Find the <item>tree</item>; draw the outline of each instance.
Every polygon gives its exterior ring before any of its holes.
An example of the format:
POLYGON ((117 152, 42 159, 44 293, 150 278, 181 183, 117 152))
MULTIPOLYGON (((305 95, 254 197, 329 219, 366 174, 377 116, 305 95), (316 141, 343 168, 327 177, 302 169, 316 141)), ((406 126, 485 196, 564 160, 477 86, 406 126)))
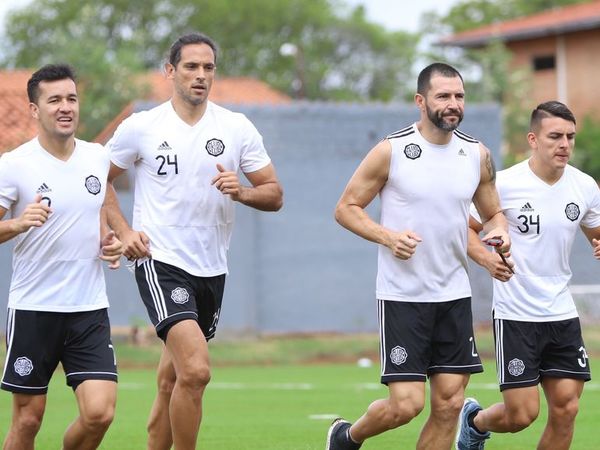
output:
POLYGON ((363 7, 351 9, 340 0, 255 0, 248 2, 232 0, 94 0, 34 0, 26 7, 12 12, 7 19, 4 43, 4 66, 32 68, 48 62, 61 60, 72 63, 80 74, 86 88, 82 122, 87 125, 84 136, 92 137, 126 103, 137 95, 140 88, 133 83, 135 72, 161 68, 167 50, 176 36, 188 31, 199 30, 214 38, 220 46, 218 68, 220 76, 252 76, 263 80, 275 87, 310 99, 373 100, 388 100, 402 97, 416 56, 417 35, 400 32, 393 33, 367 21, 363 7), (283 54, 280 50, 285 43, 296 49, 295 55, 283 54))

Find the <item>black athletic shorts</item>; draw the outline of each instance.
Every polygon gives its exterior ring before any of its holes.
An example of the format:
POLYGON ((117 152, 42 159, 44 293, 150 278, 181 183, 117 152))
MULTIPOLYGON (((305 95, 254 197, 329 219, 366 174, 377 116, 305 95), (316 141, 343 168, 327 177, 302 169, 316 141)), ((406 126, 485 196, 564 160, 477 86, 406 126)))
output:
POLYGON ((220 313, 225 283, 225 274, 212 277, 200 277, 194 276, 177 267, 156 260, 148 259, 136 266, 135 275, 139 291, 158 336, 164 341, 170 328, 176 323, 183 320, 190 319, 197 321, 206 339, 210 341, 215 335, 220 313))
POLYGON ((496 349, 496 362, 499 385, 501 391, 506 389, 533 386, 537 385, 542 377, 569 378, 587 381, 591 380, 589 362, 582 336, 579 318, 548 322, 528 322, 498 319, 494 319, 494 334, 496 349))
POLYGON ((16 393, 37 395, 46 394, 51 377, 60 361, 66 376, 66 383, 75 390, 79 384, 88 379, 117 381, 117 370, 114 350, 111 342, 109 318, 106 309, 70 313, 33 311, 8 309, 6 338, 7 354, 1 384, 2 389, 16 393))
POLYGON ((381 380, 383 384, 398 381, 425 381, 428 376, 437 373, 476 373, 484 371, 476 349, 472 324, 471 299, 465 298, 452 301, 433 303, 391 301, 379 300, 378 307, 380 338, 381 380))

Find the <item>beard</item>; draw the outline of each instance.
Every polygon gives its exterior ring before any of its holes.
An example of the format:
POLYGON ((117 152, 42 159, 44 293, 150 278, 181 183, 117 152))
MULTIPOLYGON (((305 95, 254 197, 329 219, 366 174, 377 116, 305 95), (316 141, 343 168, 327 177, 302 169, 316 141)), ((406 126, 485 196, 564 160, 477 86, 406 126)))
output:
POLYGON ((458 116, 458 121, 454 123, 447 122, 444 120, 444 116, 442 112, 436 112, 432 110, 426 105, 426 109, 427 115, 430 121, 438 128, 444 131, 450 132, 455 130, 459 126, 463 119, 463 114, 459 110, 455 110, 451 111, 453 115, 458 116))

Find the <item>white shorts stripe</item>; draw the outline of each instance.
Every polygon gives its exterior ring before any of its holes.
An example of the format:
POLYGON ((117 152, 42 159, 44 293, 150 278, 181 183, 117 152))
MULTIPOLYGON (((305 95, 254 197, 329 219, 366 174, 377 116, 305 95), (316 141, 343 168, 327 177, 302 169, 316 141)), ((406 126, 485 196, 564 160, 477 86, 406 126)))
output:
POLYGON ((502 320, 498 319, 494 319, 494 323, 496 335, 496 341, 495 346, 496 354, 497 376, 499 384, 503 384, 505 375, 504 368, 503 340, 503 325, 502 320))
POLYGON ((12 343, 13 343, 15 314, 15 310, 9 307, 8 311, 7 322, 6 341, 7 345, 7 349, 2 377, 2 380, 4 380, 5 376, 8 366, 9 357, 11 353, 12 343))
POLYGON ((147 260, 142 263, 150 293, 152 297, 159 321, 164 320, 167 316, 167 312, 163 294, 159 284, 157 275, 154 266, 154 260, 147 260))
POLYGON ((378 316, 380 339, 380 369, 381 375, 383 377, 386 365, 385 338, 384 328, 385 330, 385 304, 383 300, 378 300, 378 316))

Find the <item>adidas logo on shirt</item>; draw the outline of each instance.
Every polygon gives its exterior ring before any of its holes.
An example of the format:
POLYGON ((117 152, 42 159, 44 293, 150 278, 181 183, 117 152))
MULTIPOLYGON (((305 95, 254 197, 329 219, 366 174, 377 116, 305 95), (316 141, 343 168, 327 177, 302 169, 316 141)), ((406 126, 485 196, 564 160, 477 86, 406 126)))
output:
POLYGON ((466 156, 466 155, 465 151, 461 148, 458 152, 458 155, 462 156, 466 156))
POLYGON ((42 183, 38 189, 36 191, 37 194, 41 194, 50 192, 52 191, 51 187, 50 189, 46 183, 42 183))
POLYGON ((523 205, 520 210, 522 212, 530 212, 534 211, 534 209, 528 201, 527 203, 523 205))
POLYGON ((168 150, 172 150, 172 149, 168 143, 166 142, 168 141, 164 141, 158 146, 157 150, 162 151, 168 150))

